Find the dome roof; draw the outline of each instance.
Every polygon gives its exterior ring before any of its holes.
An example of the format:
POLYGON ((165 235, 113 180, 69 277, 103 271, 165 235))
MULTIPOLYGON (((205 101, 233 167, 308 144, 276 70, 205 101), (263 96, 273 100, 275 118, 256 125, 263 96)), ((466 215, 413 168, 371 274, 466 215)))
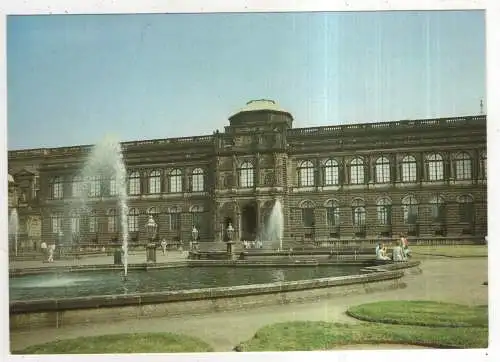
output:
POLYGON ((12 175, 8 174, 8 183, 15 183, 15 181, 12 175))
POLYGON ((246 103, 245 107, 242 108, 231 116, 231 118, 239 114, 244 112, 265 111, 283 112, 284 113, 290 114, 289 112, 281 108, 275 101, 266 99, 260 99, 258 100, 252 100, 246 103))

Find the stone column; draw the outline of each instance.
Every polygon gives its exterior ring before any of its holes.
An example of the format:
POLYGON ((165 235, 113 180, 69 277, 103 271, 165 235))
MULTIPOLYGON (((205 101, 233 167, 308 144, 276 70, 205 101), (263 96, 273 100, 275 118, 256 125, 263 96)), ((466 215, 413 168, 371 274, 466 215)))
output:
POLYGON ((217 189, 221 188, 222 185, 219 184, 220 174, 219 165, 220 161, 220 157, 216 156, 218 157, 215 157, 214 174, 213 185, 213 189, 217 189))
POLYGON ((423 152, 421 152, 417 157, 417 180, 419 180, 422 182, 424 182, 426 178, 426 163, 425 156, 423 152))
POLYGON ((475 149, 471 156, 472 168, 472 179, 474 183, 477 183, 477 180, 481 179, 481 166, 480 168, 481 162, 481 153, 479 149, 475 149))
POLYGON ((241 213, 237 203, 233 201, 233 211, 232 215, 233 223, 233 227, 235 231, 232 242, 233 241, 239 241, 241 237, 241 213))
POLYGON ((260 236, 262 231, 262 225, 263 223, 261 219, 261 209, 262 201, 260 200, 256 200, 256 210, 257 228, 257 236, 260 236))
POLYGON ((364 157, 364 168, 365 166, 364 172, 365 170, 364 175, 365 175, 364 184, 366 185, 370 182, 372 173, 372 158, 371 156, 368 156, 364 157))
POLYGON ((321 161, 318 157, 315 161, 315 185, 316 189, 323 186, 323 181, 321 163, 321 161))
POLYGON ((141 195, 146 194, 149 192, 148 187, 148 175, 147 170, 143 169, 142 168, 139 172, 141 178, 140 179, 140 193, 141 195))
POLYGON ((254 188, 259 187, 260 185, 260 153, 256 153, 254 160, 255 160, 255 165, 254 182, 254 188))
POLYGON ((232 187, 237 188, 239 187, 240 181, 238 177, 238 170, 237 159, 236 155, 233 155, 232 158, 232 169, 233 183, 232 187))
POLYGON ((220 215, 221 204, 219 201, 215 201, 214 204, 214 208, 212 217, 213 223, 212 228, 213 226, 213 236, 215 241, 220 242, 221 242, 223 236, 220 231, 220 222, 221 224, 220 215))
POLYGON ((347 185, 349 184, 349 169, 348 165, 346 161, 346 157, 343 157, 342 160, 343 164, 342 168, 343 167, 344 184, 347 185))
POLYGON ((273 187, 278 187, 281 183, 281 168, 280 168, 278 155, 279 154, 275 153, 273 154, 274 174, 273 187))
POLYGON ((389 159, 390 159, 391 165, 390 164, 391 175, 390 182, 394 184, 395 183, 399 181, 399 166, 397 160, 397 153, 396 155, 395 153, 391 155, 389 159))
POLYGON ((451 161, 451 156, 449 152, 446 152, 444 155, 443 159, 444 163, 443 175, 444 181, 447 182, 452 178, 451 161))

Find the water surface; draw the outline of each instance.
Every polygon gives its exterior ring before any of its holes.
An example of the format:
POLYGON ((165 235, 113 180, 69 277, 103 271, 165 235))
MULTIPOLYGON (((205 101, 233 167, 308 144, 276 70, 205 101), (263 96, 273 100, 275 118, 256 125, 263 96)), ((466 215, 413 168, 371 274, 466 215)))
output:
POLYGON ((358 265, 332 265, 330 266, 272 267, 183 267, 152 270, 129 270, 127 281, 122 281, 122 271, 104 271, 60 273, 20 276, 10 278, 9 287, 9 300, 23 300, 55 298, 80 297, 98 295, 126 294, 204 288, 256 284, 285 281, 291 281, 358 274, 362 266, 358 265))

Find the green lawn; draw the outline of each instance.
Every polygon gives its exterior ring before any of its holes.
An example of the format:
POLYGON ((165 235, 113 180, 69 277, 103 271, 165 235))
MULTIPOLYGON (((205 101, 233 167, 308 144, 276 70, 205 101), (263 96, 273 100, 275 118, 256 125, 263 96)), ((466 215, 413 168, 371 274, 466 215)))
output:
POLYGON ((446 246, 426 246, 410 245, 410 248, 415 256, 420 255, 433 255, 438 256, 461 257, 486 257, 488 254, 488 249, 486 245, 460 245, 452 246, 454 245, 446 246))
POLYGON ((239 345, 238 349, 242 351, 312 351, 333 349, 337 346, 359 344, 400 344, 419 345, 440 348, 486 348, 488 344, 488 328, 452 328, 418 327, 407 328, 408 326, 369 323, 347 324, 305 321, 297 321, 270 325, 260 329, 250 340, 239 345))
POLYGON ((169 353, 192 352, 212 352, 213 350, 211 346, 199 339, 193 337, 168 333, 146 333, 132 334, 122 334, 106 335, 90 337, 81 337, 73 339, 62 340, 51 342, 44 344, 31 346, 23 350, 11 352, 14 354, 95 354, 118 353, 169 353))
POLYGON ((468 306, 456 304, 427 301, 388 301, 386 302, 376 302, 350 307, 347 312, 352 317, 365 321, 381 323, 444 327, 487 327, 488 321, 488 310, 487 306, 468 306))
POLYGON ((243 351, 308 351, 333 349, 338 346, 345 345, 368 344, 403 344, 419 345, 440 348, 486 348, 488 344, 488 327, 487 306, 470 307, 454 304, 417 301, 391 301, 389 302, 371 303, 349 308, 348 313, 353 314, 368 320, 383 323, 365 322, 346 324, 324 322, 302 321, 274 324, 260 329, 249 341, 241 343, 236 349, 243 351))

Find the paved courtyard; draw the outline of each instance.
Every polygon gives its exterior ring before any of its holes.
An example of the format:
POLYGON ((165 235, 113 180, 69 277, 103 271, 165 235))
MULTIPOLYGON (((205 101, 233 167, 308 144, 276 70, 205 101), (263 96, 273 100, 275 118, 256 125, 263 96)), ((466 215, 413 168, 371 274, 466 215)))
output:
MULTIPOLYGON (((468 304, 488 304, 488 287, 481 284, 488 278, 487 258, 430 258, 422 261, 423 274, 407 276, 408 287, 404 289, 361 295, 356 295, 322 301, 299 304, 278 305, 239 311, 232 311, 202 315, 188 315, 149 319, 134 319, 105 324, 65 326, 59 329, 49 328, 27 331, 16 331, 11 334, 11 349, 21 349, 29 345, 47 342, 58 339, 107 334, 137 332, 175 332, 199 337, 213 346, 216 351, 230 351, 237 343, 251 338, 258 329, 268 324, 296 320, 314 320, 335 321, 351 323, 356 321, 345 315, 347 306, 381 300, 434 300, 468 304)), ((173 254, 164 258, 175 258, 173 254)))
MULTIPOLYGON (((9 269, 38 268, 46 267, 65 266, 99 265, 112 264, 113 262, 113 255, 98 255, 96 256, 86 256, 79 259, 72 259, 56 260, 52 263, 43 262, 41 257, 37 260, 9 260, 9 269)), ((168 251, 164 256, 160 250, 157 254, 157 263, 172 262, 186 260, 187 256, 186 252, 174 251, 168 251)), ((129 264, 144 263, 146 262, 146 251, 137 251, 139 252, 134 252, 129 255, 128 260, 129 264)))

